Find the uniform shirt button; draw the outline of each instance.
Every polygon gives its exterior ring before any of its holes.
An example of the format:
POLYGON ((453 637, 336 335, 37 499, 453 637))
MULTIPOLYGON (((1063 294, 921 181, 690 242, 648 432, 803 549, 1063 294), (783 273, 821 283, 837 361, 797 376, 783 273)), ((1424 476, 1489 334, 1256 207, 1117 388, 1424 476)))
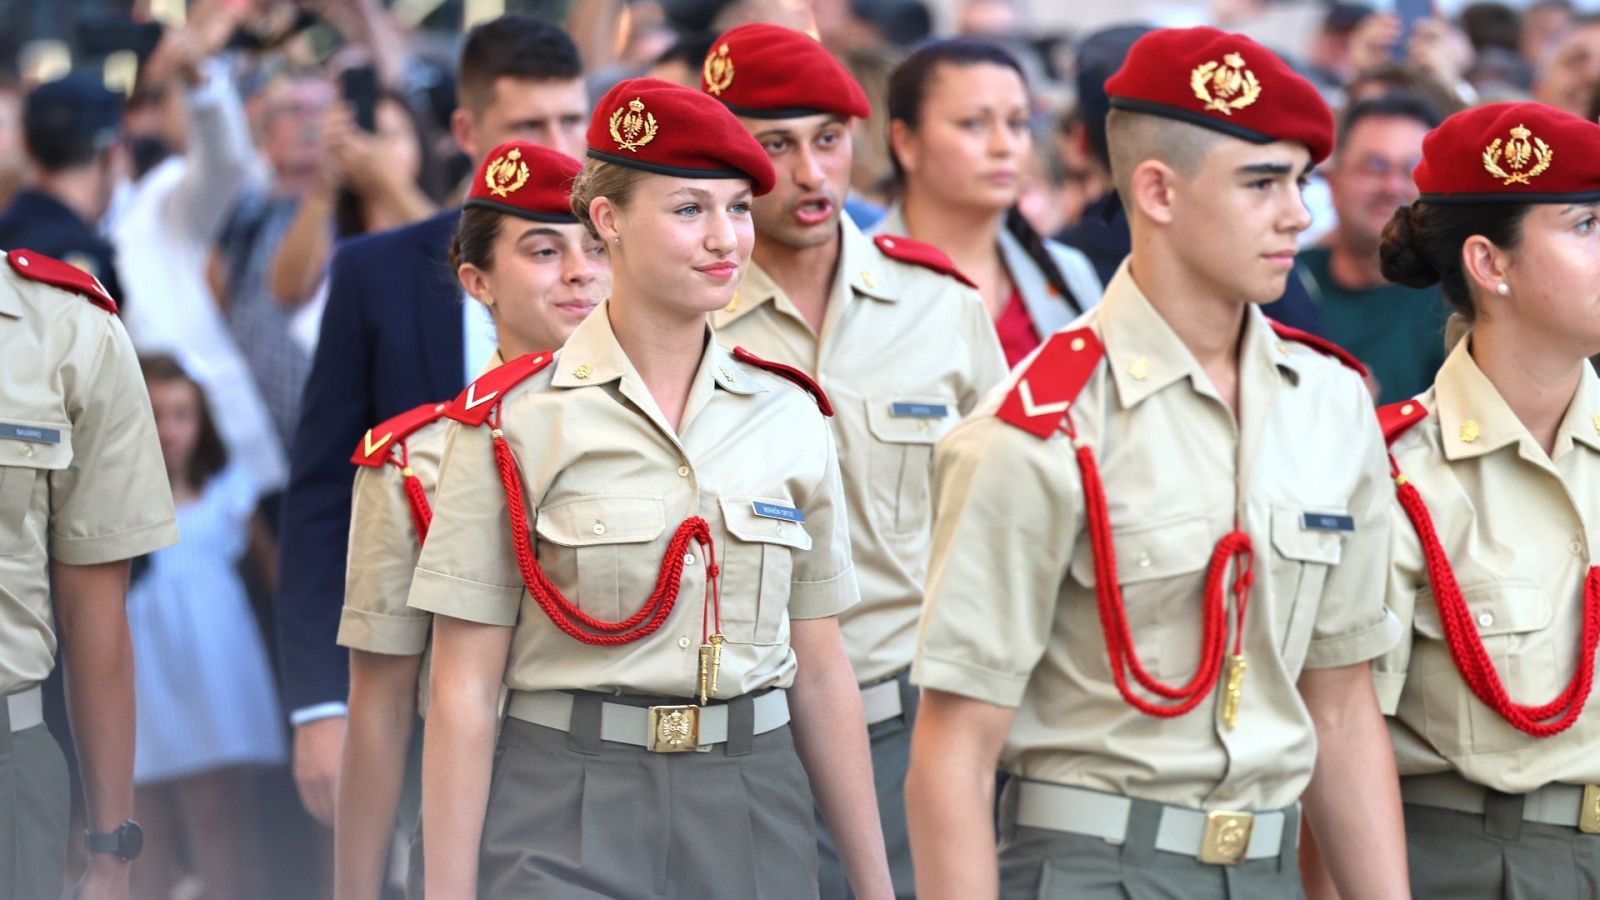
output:
POLYGON ((1574 540, 1569 545, 1570 551, 1574 554, 1582 554, 1583 550, 1583 545, 1579 540, 1574 540))
POLYGON ((602 535, 606 533, 606 528, 604 524, 598 522, 593 525, 593 533, 597 535, 602 535))
POLYGON ((689 467, 685 465, 678 468, 677 472, 680 477, 687 477, 690 473, 689 467))
POLYGON ((25 444, 22 448, 22 456, 30 458, 35 454, 32 446, 25 444))
POLYGON ((687 553, 689 554, 685 554, 684 561, 686 565, 695 565, 695 556, 691 553, 687 553))
POLYGON ((1142 553, 1138 559, 1137 563, 1141 568, 1146 568, 1152 565, 1152 559, 1148 553, 1142 553))
POLYGON ((1479 615, 1477 620, 1480 627, 1487 628, 1494 624, 1494 616, 1490 613, 1486 612, 1479 615))
POLYGON ((690 645, 690 639, 685 636, 678 639, 678 646, 683 649, 687 649, 690 645))

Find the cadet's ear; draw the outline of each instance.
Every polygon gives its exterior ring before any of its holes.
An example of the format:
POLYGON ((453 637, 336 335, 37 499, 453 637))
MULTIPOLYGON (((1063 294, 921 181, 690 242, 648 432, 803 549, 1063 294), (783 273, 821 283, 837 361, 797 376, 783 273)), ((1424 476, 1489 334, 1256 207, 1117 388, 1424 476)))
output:
POLYGON ((1511 261, 1509 253, 1481 235, 1472 235, 1464 241, 1461 252, 1463 275, 1475 297, 1484 298, 1496 297, 1499 286, 1506 283, 1511 261))
POLYGON ((473 159, 478 159, 475 122, 472 113, 465 108, 458 108, 452 112, 450 120, 450 133, 457 147, 473 159))
POLYGON ((478 267, 471 263, 462 263, 457 270, 458 280, 464 291, 480 302, 490 295, 490 290, 486 274, 478 267))
POLYGON ((591 221, 600 240, 607 245, 608 250, 615 249, 619 235, 618 222, 618 209, 610 197, 598 196, 591 200, 589 210, 591 221))
POLYGON ((907 172, 917 171, 918 159, 915 135, 905 121, 896 119, 889 122, 889 145, 891 154, 899 161, 901 169, 907 172))
POLYGON ((1123 200, 1130 210, 1135 209, 1146 218, 1163 225, 1170 224, 1173 217, 1175 171, 1169 166, 1157 159, 1146 159, 1135 168, 1129 180, 1129 196, 1123 200))

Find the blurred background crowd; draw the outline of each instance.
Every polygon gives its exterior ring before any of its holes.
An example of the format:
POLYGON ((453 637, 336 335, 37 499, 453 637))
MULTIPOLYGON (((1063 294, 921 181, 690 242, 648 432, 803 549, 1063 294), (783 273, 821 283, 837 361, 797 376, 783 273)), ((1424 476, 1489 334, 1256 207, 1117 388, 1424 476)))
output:
POLYGON ((1127 251, 1127 233, 1108 179, 1103 85, 1137 37, 1152 26, 1208 24, 1247 33, 1289 58, 1318 84, 1340 117, 1337 153, 1314 177, 1305 197, 1317 223, 1306 233, 1290 292, 1268 312, 1344 344, 1370 366, 1374 395, 1386 403, 1424 390, 1444 356, 1445 306, 1436 294, 1387 284, 1377 270, 1378 235, 1395 208, 1416 197, 1411 178, 1425 133, 1445 115, 1476 103, 1531 98, 1592 119, 1600 113, 1600 18, 1568 0, 1362 4, 1296 0, 381 0, 0 0, 0 249, 25 247, 61 257, 97 275, 123 303, 126 326, 144 357, 187 550, 140 565, 129 600, 137 653, 181 653, 188 643, 212 644, 183 682, 140 677, 139 817, 171 852, 141 864, 147 897, 222 896, 204 871, 225 871, 239 896, 317 897, 326 884, 326 837, 303 806, 289 774, 288 712, 278 698, 273 613, 280 497, 327 296, 329 263, 340 240, 417 222, 460 204, 476 145, 473 133, 521 135, 580 157, 589 102, 619 80, 646 73, 698 87, 702 62, 717 33, 747 21, 771 21, 815 33, 866 86, 874 112, 858 126, 849 212, 864 229, 881 220, 907 190, 923 193, 919 206, 963 219, 974 205, 1001 207, 1040 256, 1043 234, 1083 251, 1105 282, 1127 251), (923 41, 958 35, 982 39, 1008 50, 1028 74, 1031 115, 974 153, 960 134, 969 123, 937 119, 937 101, 896 65, 923 41), (563 75, 564 59, 462 59, 462 39, 472 26, 512 13, 564 27, 582 60, 563 75), (498 74, 572 82, 546 115, 524 122, 492 122, 500 95, 481 99, 468 74, 475 65, 494 93, 498 74), (183 717, 188 697, 218 685, 230 686, 229 719, 198 731, 183 717), (182 602, 222 619, 184 631, 141 625, 141 610, 182 602), (896 176, 887 147, 892 129, 911 130, 935 164, 896 176), (1015 177, 978 179, 998 158, 1015 177))

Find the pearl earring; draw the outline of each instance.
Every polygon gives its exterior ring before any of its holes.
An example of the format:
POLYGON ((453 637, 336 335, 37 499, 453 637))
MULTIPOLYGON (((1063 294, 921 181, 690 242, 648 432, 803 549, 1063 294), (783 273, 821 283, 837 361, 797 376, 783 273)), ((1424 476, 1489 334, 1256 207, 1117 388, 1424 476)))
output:
POLYGON ((1506 283, 1502 282, 1497 285, 1497 293, 1502 296, 1508 296, 1510 292, 1509 286, 1506 283))

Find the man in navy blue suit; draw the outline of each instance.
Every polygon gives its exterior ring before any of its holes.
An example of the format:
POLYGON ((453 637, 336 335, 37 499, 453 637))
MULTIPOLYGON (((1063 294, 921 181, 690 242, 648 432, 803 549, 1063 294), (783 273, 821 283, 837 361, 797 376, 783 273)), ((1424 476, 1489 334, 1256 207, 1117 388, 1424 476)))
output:
MULTIPOLYGON (((460 211, 455 210, 403 228, 353 239, 339 248, 331 265, 328 302, 292 448, 290 482, 286 495, 276 619, 286 701, 295 730, 293 772, 304 806, 318 819, 331 825, 345 729, 349 658, 335 640, 342 605, 353 475, 349 454, 369 426, 419 404, 451 399, 479 374, 494 349, 494 328, 471 318, 478 304, 466 303, 446 259, 460 211)), ((452 137, 476 165, 482 154, 505 140, 525 139, 581 158, 589 110, 577 48, 560 28, 529 16, 506 15, 475 27, 466 38, 458 71, 458 107, 451 120, 452 137)))

